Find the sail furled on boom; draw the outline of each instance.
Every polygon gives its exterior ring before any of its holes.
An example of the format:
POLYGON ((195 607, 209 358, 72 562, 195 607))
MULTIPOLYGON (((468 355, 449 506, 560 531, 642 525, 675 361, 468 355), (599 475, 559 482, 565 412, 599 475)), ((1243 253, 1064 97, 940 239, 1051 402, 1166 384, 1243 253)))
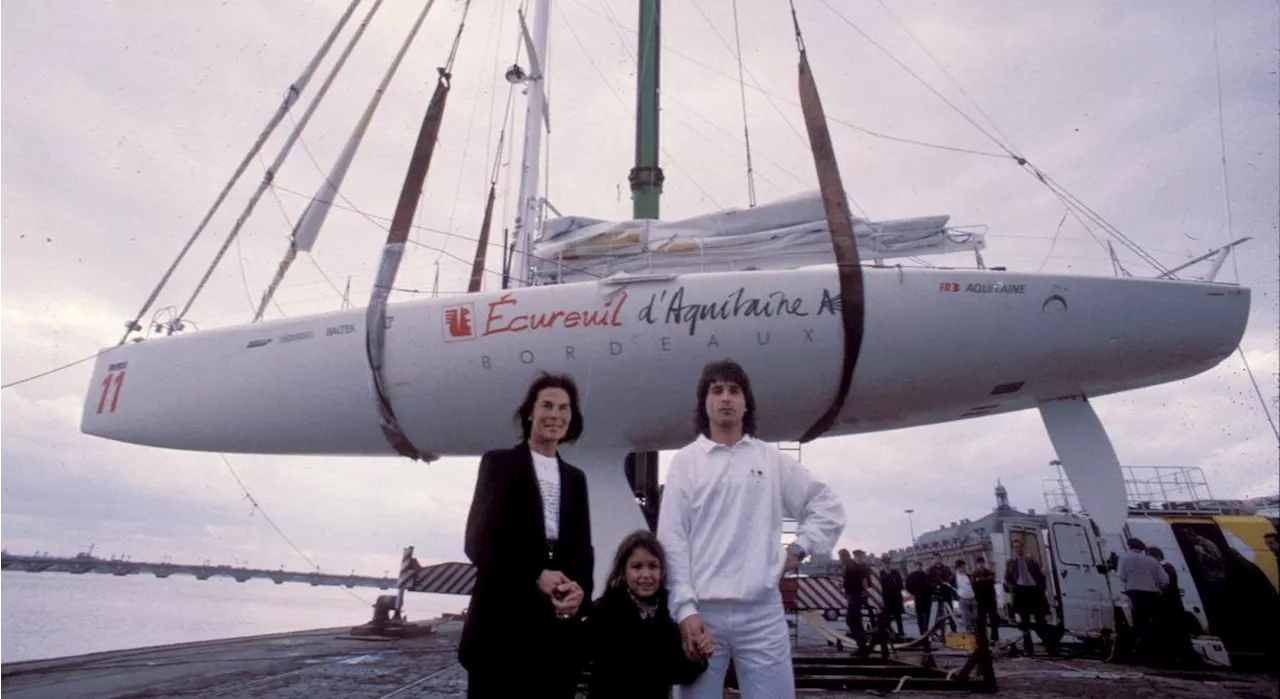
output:
POLYGON ((289 246, 262 298, 254 316, 253 322, 261 320, 269 303, 299 252, 311 252, 334 201, 337 197, 350 166, 359 148, 382 98, 389 86, 433 4, 435 0, 429 0, 424 5, 358 122, 333 167, 295 225, 290 235, 289 246))
MULTIPOLYGON (((752 269, 788 269, 836 262, 822 193, 816 190, 745 209, 728 209, 683 219, 662 221, 643 219, 607 221, 579 216, 565 216, 547 220, 534 247, 533 275, 537 284, 587 281, 618 274, 675 274, 752 269)), ((860 259, 884 260, 982 250, 985 246, 984 233, 950 226, 947 214, 882 221, 852 219, 852 229, 860 259)))

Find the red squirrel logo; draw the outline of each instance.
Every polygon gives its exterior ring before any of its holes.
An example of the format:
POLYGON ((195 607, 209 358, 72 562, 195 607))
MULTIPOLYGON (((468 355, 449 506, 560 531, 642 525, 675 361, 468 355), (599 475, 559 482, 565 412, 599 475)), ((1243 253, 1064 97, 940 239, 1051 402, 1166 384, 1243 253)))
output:
POLYGON ((453 340, 474 339, 475 335, 473 323, 473 304, 462 304, 461 305, 449 308, 444 311, 443 319, 446 333, 446 340, 453 340))

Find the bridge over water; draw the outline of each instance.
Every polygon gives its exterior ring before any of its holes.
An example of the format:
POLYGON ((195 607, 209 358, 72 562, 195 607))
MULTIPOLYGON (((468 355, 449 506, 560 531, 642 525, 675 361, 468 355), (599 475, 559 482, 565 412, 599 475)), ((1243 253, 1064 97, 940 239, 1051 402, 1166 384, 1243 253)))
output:
POLYGON ((104 559, 82 553, 70 558, 41 555, 10 554, 4 551, 0 556, 0 570, 36 573, 54 572, 80 575, 92 573, 120 576, 150 574, 158 578, 166 578, 176 575, 189 575, 201 581, 216 577, 230 578, 238 582, 245 582, 253 578, 269 579, 276 583, 305 583, 315 586, 370 587, 386 590, 396 586, 396 579, 367 576, 331 574, 320 571, 310 572, 275 570, 224 565, 198 564, 185 564, 169 562, 137 562, 128 560, 104 559))

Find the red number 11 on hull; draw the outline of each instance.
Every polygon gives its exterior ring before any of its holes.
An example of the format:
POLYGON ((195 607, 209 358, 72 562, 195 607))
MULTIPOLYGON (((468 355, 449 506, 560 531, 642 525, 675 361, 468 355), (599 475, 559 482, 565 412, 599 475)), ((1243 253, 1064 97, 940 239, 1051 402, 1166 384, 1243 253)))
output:
POLYGON ((101 414, 106 404, 108 394, 111 393, 111 401, 108 412, 115 413, 121 389, 125 376, 126 372, 122 371, 117 374, 110 373, 103 379, 101 396, 97 408, 97 414, 101 414), (114 391, 110 390, 114 381, 114 391))

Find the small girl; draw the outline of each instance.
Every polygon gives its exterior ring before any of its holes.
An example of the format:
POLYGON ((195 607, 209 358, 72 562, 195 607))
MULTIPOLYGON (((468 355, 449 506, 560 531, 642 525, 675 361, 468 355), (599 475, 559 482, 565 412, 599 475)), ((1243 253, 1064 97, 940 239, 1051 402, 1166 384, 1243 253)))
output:
POLYGON ((588 651, 592 659, 588 696, 592 699, 666 699, 672 685, 692 683, 706 667, 706 663, 689 660, 684 651, 679 628, 670 615, 667 601, 665 552, 657 537, 641 529, 624 539, 617 552, 605 594, 593 604, 587 619, 589 646, 588 651))

